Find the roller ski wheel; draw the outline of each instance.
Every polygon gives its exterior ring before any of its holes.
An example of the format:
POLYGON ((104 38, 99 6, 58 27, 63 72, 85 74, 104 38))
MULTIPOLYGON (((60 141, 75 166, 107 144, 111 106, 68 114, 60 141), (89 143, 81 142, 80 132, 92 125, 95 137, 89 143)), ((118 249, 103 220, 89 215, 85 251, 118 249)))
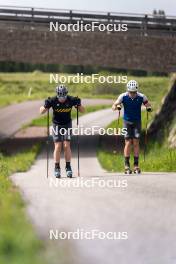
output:
POLYGON ((55 168, 54 172, 54 176, 57 178, 61 178, 61 170, 59 168, 55 168))
POLYGON ((73 175, 72 171, 71 166, 70 168, 66 168, 66 173, 68 178, 72 178, 72 173, 73 175))
POLYGON ((134 174, 140 174, 141 172, 140 168, 139 167, 135 167, 137 168, 134 168, 134 174))
POLYGON ((129 175, 132 174, 132 170, 128 167, 126 167, 125 170, 125 174, 129 175))

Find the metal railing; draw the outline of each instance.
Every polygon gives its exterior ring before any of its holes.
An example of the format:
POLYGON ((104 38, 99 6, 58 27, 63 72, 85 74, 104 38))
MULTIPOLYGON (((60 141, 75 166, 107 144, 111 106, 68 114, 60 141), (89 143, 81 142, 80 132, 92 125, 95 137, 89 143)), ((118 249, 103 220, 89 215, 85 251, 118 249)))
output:
POLYGON ((54 9, 56 10, 50 9, 35 8, 25 7, 18 7, 4 6, 0 6, 0 21, 25 22, 30 22, 44 24, 48 23, 51 21, 57 21, 61 23, 76 23, 79 19, 85 23, 89 23, 95 21, 99 23, 116 23, 114 24, 121 23, 128 24, 128 29, 142 30, 146 32, 154 32, 158 31, 162 33, 168 33, 166 34, 176 35, 176 17, 172 16, 156 15, 121 13, 107 12, 109 13, 101 12, 93 12, 72 10, 54 9))

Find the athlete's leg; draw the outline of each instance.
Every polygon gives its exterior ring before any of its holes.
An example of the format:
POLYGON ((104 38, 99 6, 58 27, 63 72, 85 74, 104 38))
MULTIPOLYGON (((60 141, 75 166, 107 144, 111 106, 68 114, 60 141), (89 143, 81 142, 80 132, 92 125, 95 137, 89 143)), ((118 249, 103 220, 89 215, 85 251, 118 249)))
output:
POLYGON ((134 138, 133 141, 133 147, 134 153, 134 157, 138 157, 139 155, 139 139, 134 138))
POLYGON ((69 162, 70 164, 71 160, 71 152, 70 141, 64 141, 63 143, 64 151, 65 159, 66 163, 69 162))
POLYGON ((62 138, 59 132, 59 127, 55 124, 53 124, 53 128, 52 132, 54 144, 54 149, 53 158, 54 156, 55 167, 61 168, 60 167, 60 159, 62 147, 62 138))
POLYGON ((131 150, 132 140, 130 139, 125 139, 124 155, 125 161, 125 167, 130 167, 130 154, 131 150))
POLYGON ((70 168, 71 166, 70 164, 71 160, 72 152, 71 154, 71 149, 70 145, 72 132, 71 127, 72 129, 72 124, 70 121, 70 123, 65 126, 67 127, 65 127, 67 131, 66 132, 64 136, 63 145, 64 149, 64 153, 66 164, 66 168, 70 168))
POLYGON ((139 165, 139 139, 133 139, 133 143, 134 157, 134 167, 138 167, 139 165))
POLYGON ((67 177, 73 178, 72 177, 72 171, 70 161, 71 163, 71 154, 70 141, 65 141, 63 142, 64 150, 66 165, 65 169, 66 168, 67 177))
POLYGON ((130 166, 130 156, 132 141, 132 139, 131 139, 133 135, 132 134, 132 125, 128 122, 124 121, 124 128, 126 128, 126 132, 127 132, 125 136, 125 141, 124 154, 124 158, 125 168, 129 168, 130 166))
POLYGON ((129 157, 130 155, 131 150, 132 140, 130 139, 125 139, 124 155, 125 157, 129 157))
POLYGON ((139 123, 135 124, 134 131, 133 145, 134 157, 134 166, 135 168, 139 166, 139 151, 140 153, 139 141, 141 130, 141 122, 137 122, 139 123))
POLYGON ((60 165, 60 159, 62 147, 62 142, 54 142, 54 158, 55 164, 59 163, 60 165))

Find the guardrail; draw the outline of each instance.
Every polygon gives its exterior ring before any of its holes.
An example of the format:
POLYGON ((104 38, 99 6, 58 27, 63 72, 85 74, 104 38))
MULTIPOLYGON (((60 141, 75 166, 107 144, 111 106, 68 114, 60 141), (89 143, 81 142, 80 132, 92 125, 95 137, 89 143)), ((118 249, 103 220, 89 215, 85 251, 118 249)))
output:
POLYGON ((76 23, 79 19, 85 23, 96 21, 100 23, 116 23, 114 24, 121 23, 128 24, 128 29, 136 29, 145 32, 151 31, 155 32, 158 31, 161 33, 165 33, 173 35, 176 35, 176 17, 170 16, 158 15, 136 14, 121 13, 107 12, 109 13, 101 12, 94 12, 71 10, 59 10, 36 8, 24 7, 20 7, 0 6, 0 21, 25 22, 31 22, 36 23, 45 24, 51 21, 57 21, 63 23, 76 23))

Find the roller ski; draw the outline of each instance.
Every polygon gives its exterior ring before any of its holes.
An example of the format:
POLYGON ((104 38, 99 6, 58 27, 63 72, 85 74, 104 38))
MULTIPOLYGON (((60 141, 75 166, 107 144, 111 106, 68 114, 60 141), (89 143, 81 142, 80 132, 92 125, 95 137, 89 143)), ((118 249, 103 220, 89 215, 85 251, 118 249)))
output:
POLYGON ((72 174, 73 175, 71 167, 67 167, 69 168, 66 168, 66 174, 68 178, 72 178, 72 174))
POLYGON ((132 169, 131 171, 130 167, 125 167, 125 174, 129 175, 132 174, 132 169))
POLYGON ((134 170, 134 174, 140 174, 141 172, 140 168, 139 167, 135 167, 134 170))
POLYGON ((61 178, 61 172, 60 168, 55 168, 54 173, 55 177, 57 178, 61 178))

